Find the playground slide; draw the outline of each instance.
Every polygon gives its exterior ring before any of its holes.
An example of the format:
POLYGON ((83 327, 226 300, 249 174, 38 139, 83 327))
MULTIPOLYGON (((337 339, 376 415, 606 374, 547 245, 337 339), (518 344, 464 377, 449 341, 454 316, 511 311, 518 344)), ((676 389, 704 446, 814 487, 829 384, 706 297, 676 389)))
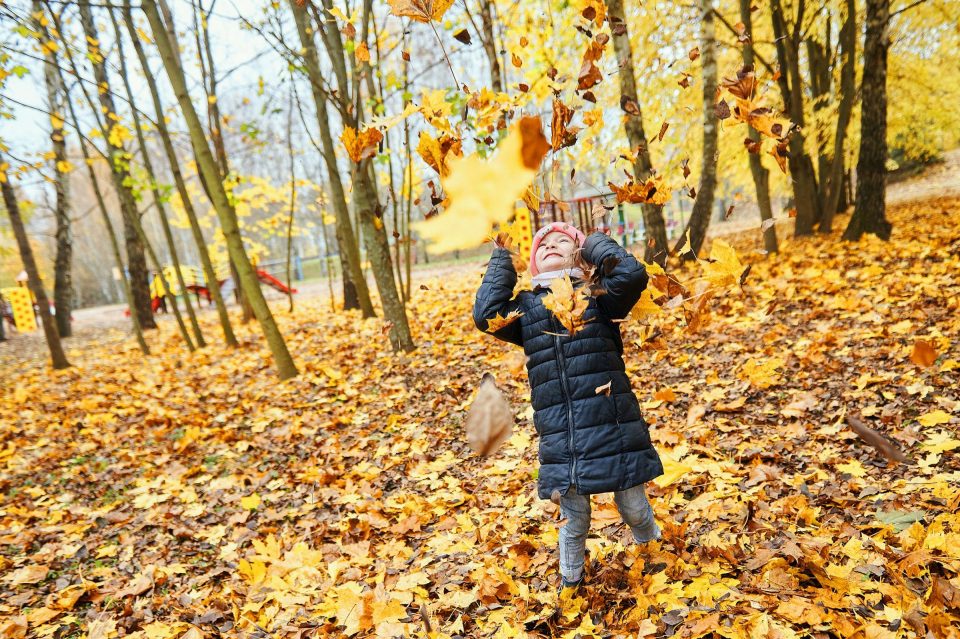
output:
POLYGON ((296 289, 290 289, 282 282, 262 269, 257 269, 256 273, 260 281, 283 293, 297 293, 296 289))

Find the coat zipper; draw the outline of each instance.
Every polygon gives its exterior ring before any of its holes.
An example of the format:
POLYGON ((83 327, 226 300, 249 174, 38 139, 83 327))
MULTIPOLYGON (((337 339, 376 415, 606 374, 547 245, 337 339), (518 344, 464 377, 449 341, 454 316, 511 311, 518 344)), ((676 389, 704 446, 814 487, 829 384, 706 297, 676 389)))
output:
POLYGON ((572 406, 566 372, 566 364, 562 349, 559 333, 562 327, 556 326, 558 333, 554 335, 557 352, 560 365, 560 378, 565 398, 567 409, 569 445, 572 462, 570 474, 571 485, 577 490, 576 479, 576 464, 577 460, 574 445, 574 424, 572 406))

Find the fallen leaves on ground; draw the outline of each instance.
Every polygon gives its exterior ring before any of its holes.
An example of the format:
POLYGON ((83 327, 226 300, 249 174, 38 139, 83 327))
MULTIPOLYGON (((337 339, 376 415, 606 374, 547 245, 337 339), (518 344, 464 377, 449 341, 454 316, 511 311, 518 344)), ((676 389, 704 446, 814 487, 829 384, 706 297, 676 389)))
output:
MULTIPOLYGON (((647 487, 664 537, 640 548, 631 544, 609 495, 596 498, 586 585, 562 603, 556 595, 557 506, 535 494, 536 449, 521 351, 475 329, 470 313, 481 264, 441 275, 416 289, 409 312, 420 349, 409 355, 394 356, 377 318, 363 320, 357 312, 330 314, 325 298, 299 300, 293 315, 276 308, 278 321, 304 373, 278 384, 254 326, 235 323, 242 347, 185 352, 168 317, 149 338, 155 355, 144 360, 126 331, 105 330, 93 341, 66 341, 73 368, 51 373, 42 347, 19 358, 18 339, 0 347, 5 382, 0 392, 0 544, 0 632, 6 636, 173 637, 233 636, 316 637, 438 637, 779 636, 948 637, 960 626, 960 538, 959 335, 960 243, 950 219, 960 208, 958 199, 895 207, 893 241, 839 242, 838 235, 783 242, 782 253, 763 260, 749 252, 760 234, 731 241, 752 269, 746 294, 718 297, 712 324, 694 335, 671 327, 672 316, 623 324, 626 366, 668 473, 647 487), (490 370, 521 417, 511 438, 489 459, 471 453, 463 424, 480 373, 490 370), (851 413, 910 457, 912 464, 889 461, 846 425, 851 413), (746 363, 777 361, 780 382, 765 389, 740 376, 746 363), (918 339, 938 355, 927 367, 911 360, 918 339)), ((216 335, 215 313, 200 314, 208 335, 216 335)))

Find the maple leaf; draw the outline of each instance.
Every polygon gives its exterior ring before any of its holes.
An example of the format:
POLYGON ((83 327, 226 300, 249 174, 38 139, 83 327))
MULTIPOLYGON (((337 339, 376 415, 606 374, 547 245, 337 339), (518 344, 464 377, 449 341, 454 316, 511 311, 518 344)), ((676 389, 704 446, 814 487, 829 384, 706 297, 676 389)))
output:
POLYGON ((565 105, 559 98, 555 98, 553 102, 553 107, 551 123, 551 144, 554 151, 576 144, 579 128, 571 129, 567 126, 572 118, 574 111, 565 105))
POLYGON ((494 223, 505 223, 514 211, 514 205, 532 181, 543 157, 550 146, 541 130, 539 117, 524 117, 514 125, 511 131, 501 143, 492 159, 485 161, 474 155, 464 158, 448 158, 450 173, 442 184, 451 201, 449 208, 444 212, 425 221, 414 224, 421 236, 434 242, 427 249, 433 253, 469 248, 482 243, 488 236, 494 223))
POLYGON ((717 238, 712 243, 709 259, 701 261, 705 276, 714 286, 721 286, 737 284, 744 270, 744 266, 740 261, 736 252, 731 246, 721 239, 717 238))
POLYGON ((388 0, 392 14, 401 17, 409 17, 416 21, 426 23, 431 21, 439 22, 448 9, 452 6, 454 0, 388 0))
POLYGON ((493 318, 487 320, 487 326, 486 331, 492 333, 496 332, 505 326, 510 325, 524 314, 518 310, 513 310, 505 316, 501 316, 498 312, 493 318))
POLYGON ((583 56, 581 67, 578 76, 578 90, 583 91, 591 88, 602 81, 602 75, 599 68, 596 63, 602 56, 606 41, 600 38, 600 33, 595 39, 591 40, 583 56))
POLYGON ((462 157, 462 140, 442 133, 437 140, 425 131, 420 133, 417 151, 423 160, 443 177, 447 177, 450 171, 447 160, 448 156, 462 157))
POLYGON ((670 200, 671 192, 661 176, 654 176, 641 183, 637 183, 632 180, 621 186, 616 185, 610 181, 608 184, 615 194, 618 202, 643 203, 663 205, 670 200))
POLYGON ((550 292, 540 298, 543 304, 560 322, 566 329, 572 336, 584 326, 582 316, 588 305, 591 295, 588 287, 582 286, 575 289, 569 276, 565 274, 564 276, 553 280, 550 284, 550 292))
POLYGON ((497 386, 492 375, 485 372, 477 395, 470 407, 466 420, 465 427, 468 443, 473 450, 482 456, 488 456, 497 450, 512 434, 514 418, 509 404, 497 386))
POLYGON ((369 158, 376 154, 379 143, 383 140, 383 134, 378 129, 372 128, 365 128, 358 135, 356 129, 346 126, 341 136, 341 139, 347 151, 349 156, 353 161, 358 163, 365 159, 369 158))

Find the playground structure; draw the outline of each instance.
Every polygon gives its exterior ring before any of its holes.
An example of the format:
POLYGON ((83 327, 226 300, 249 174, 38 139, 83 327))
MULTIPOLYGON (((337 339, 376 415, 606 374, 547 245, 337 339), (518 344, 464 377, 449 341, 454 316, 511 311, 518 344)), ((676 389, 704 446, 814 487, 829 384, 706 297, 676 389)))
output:
MULTIPOLYGON (((154 313, 161 311, 166 312, 166 295, 171 294, 178 296, 185 294, 180 288, 175 267, 167 264, 163 269, 161 278, 160 273, 155 273, 150 283, 151 303, 151 308, 154 313), (165 279, 168 287, 164 288, 162 279, 165 279)), ((210 287, 200 268, 193 266, 181 266, 180 273, 182 274, 186 293, 195 294, 198 304, 202 297, 211 305, 213 299, 210 287)), ((297 289, 288 287, 280 280, 265 270, 254 265, 255 271, 259 281, 284 294, 297 294, 297 289)), ((229 285, 232 279, 230 274, 228 265, 224 263, 215 266, 215 276, 221 291, 233 289, 229 285)), ((124 312, 129 316, 129 308, 124 312)))
POLYGON ((0 289, 0 323, 6 320, 12 324, 19 333, 27 333, 36 330, 38 326, 35 315, 34 300, 31 291, 25 286, 0 289))

